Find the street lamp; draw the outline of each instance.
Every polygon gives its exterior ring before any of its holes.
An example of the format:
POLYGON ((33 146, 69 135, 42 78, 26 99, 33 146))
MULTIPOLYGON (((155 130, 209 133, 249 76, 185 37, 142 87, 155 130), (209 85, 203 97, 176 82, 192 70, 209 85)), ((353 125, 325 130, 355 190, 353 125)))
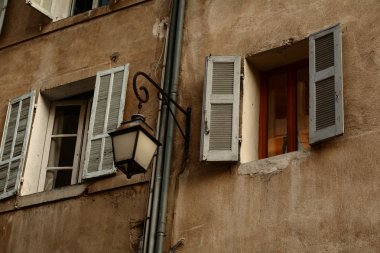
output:
POLYGON ((132 120, 121 124, 121 126, 114 131, 109 133, 110 137, 111 135, 115 166, 121 170, 130 179, 132 175, 146 172, 155 153, 158 146, 161 145, 159 141, 157 141, 153 135, 153 131, 145 122, 144 116, 140 114, 136 114, 132 116, 132 120))
MULTIPOLYGON (((129 178, 136 174, 142 173, 146 172, 156 151, 158 146, 161 145, 159 141, 155 139, 153 131, 145 122, 145 117, 139 113, 132 116, 131 121, 123 122, 120 127, 114 131, 109 133, 111 137, 114 157, 114 164, 119 169, 129 178)), ((137 78, 140 74, 147 79, 158 91, 162 96, 162 101, 167 104, 170 103, 174 104, 186 117, 186 127, 184 133, 169 106, 170 112, 174 118, 176 124, 185 140, 185 146, 184 153, 188 153, 190 133, 190 123, 191 107, 185 110, 166 94, 157 83, 156 83, 146 74, 142 72, 137 72, 133 78, 133 84, 134 92, 139 101, 138 109, 142 109, 142 104, 147 102, 149 99, 149 94, 147 89, 143 85, 138 89, 146 94, 143 98, 140 96, 137 89, 137 78)))

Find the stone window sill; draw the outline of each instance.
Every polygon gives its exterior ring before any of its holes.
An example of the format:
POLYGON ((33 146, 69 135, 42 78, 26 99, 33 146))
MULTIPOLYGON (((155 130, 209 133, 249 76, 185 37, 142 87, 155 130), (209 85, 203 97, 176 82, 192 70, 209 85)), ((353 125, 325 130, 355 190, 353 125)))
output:
POLYGON ((32 206, 44 204, 53 202, 77 197, 81 196, 94 194, 99 192, 116 189, 122 187, 126 187, 138 184, 148 183, 150 179, 150 173, 143 174, 137 175, 130 179, 127 179, 125 175, 121 173, 113 177, 106 178, 92 182, 87 182, 83 183, 60 188, 49 191, 41 192, 29 195, 12 197, 8 199, 2 200, 0 202, 0 213, 12 211, 32 206))
POLYGON ((288 167, 294 163, 298 163, 307 159, 310 155, 310 150, 306 151, 297 151, 288 153, 281 155, 276 156, 250 162, 239 165, 238 171, 238 175, 260 175, 275 174, 280 172, 288 167))

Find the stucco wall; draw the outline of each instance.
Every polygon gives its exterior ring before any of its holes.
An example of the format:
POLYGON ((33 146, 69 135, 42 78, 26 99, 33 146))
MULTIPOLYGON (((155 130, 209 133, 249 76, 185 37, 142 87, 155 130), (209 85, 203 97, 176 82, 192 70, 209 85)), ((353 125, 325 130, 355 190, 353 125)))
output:
MULTIPOLYGON (((165 40, 153 29, 169 15, 170 7, 168 1, 151 1, 123 0, 109 6, 102 7, 90 13, 80 15, 52 23, 23 1, 9 1, 4 27, 4 32, 0 37, 0 129, 3 129, 8 100, 31 90, 44 90, 93 76, 99 71, 129 63, 130 70, 124 119, 127 120, 131 114, 137 112, 137 103, 132 90, 132 77, 135 72, 142 71, 151 74, 154 79, 160 81, 161 67, 159 63, 162 59, 165 40), (117 61, 111 61, 111 55, 118 55, 117 61), (34 29, 37 24, 42 24, 41 29, 34 29)), ((139 245, 145 216, 149 186, 148 179, 140 180, 133 179, 129 180, 122 174, 114 179, 97 179, 95 183, 104 188, 99 192, 87 195, 90 188, 86 188, 87 183, 81 186, 81 191, 71 195, 69 199, 64 200, 58 197, 69 190, 57 190, 49 194, 50 203, 45 203, 45 193, 24 197, 14 197, 0 202, 0 252, 137 252, 139 245), (26 201, 34 202, 23 206, 21 202, 26 201), (38 199, 43 200, 38 205, 38 199)), ((149 125, 155 126, 158 102, 153 100, 142 109, 149 125)))
MULTIPOLYGON (((184 101, 190 100, 193 107, 191 157, 177 184, 178 190, 171 193, 176 198, 175 209, 169 216, 173 223, 172 244, 181 238, 186 240, 180 252, 378 252, 380 248, 380 235, 379 166, 380 158, 376 151, 379 147, 380 118, 378 112, 380 108, 378 83, 380 79, 380 15, 380 1, 217 1, 195 1, 187 1, 181 75, 181 93, 184 101), (281 166, 257 171, 254 163, 241 165, 198 163, 201 108, 201 101, 197 94, 202 94, 204 73, 204 58, 208 55, 239 55, 244 58, 280 46, 291 37, 296 41, 306 38, 310 34, 337 23, 342 25, 343 53, 345 134, 322 144, 320 148, 313 148, 305 154, 299 154, 302 158, 288 162, 290 154, 280 158, 281 166)), ((173 182, 181 169, 179 163, 174 165, 173 182)))
MULTIPOLYGON (((180 252, 378 252, 380 248, 380 236, 379 169, 380 157, 376 152, 379 146, 380 118, 379 88, 380 72, 380 4, 378 0, 359 1, 336 1, 328 0, 310 1, 190 0, 186 5, 178 102, 185 107, 192 106, 191 148, 188 162, 183 166, 182 159, 183 141, 177 132, 174 148, 167 220, 166 250, 182 237, 186 241, 180 252), (345 132, 344 136, 333 139, 304 154, 291 154, 279 159, 282 166, 256 171, 255 164, 199 163, 199 148, 205 55, 239 55, 243 58, 280 46, 290 38, 301 40, 310 34, 337 23, 342 23, 343 53, 345 132), (292 160, 288 156, 299 156, 292 160)), ((128 63, 132 74, 137 71, 151 72, 161 55, 164 42, 152 34, 154 24, 169 14, 169 1, 153 0, 75 25, 65 27, 12 46, 7 42, 17 41, 19 35, 14 34, 1 42, 7 47, 0 49, 0 130, 3 126, 7 100, 33 88, 50 88, 94 75, 97 71, 128 63), (110 57, 115 51, 121 55, 116 63, 111 62, 110 57)), ((106 192, 0 213, 0 252, 108 252, 135 252, 130 240, 133 229, 131 223, 144 217, 148 191, 147 185, 128 186, 106 192)), ((136 110, 130 82, 128 86, 125 119, 136 110)), ((156 117, 155 105, 142 108, 150 125, 154 125, 156 117)))

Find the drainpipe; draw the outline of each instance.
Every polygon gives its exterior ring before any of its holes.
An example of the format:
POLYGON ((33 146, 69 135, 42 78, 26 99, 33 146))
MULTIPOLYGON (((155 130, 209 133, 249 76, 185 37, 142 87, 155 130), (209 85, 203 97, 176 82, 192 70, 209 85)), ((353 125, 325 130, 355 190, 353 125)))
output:
MULTIPOLYGON (((168 108, 167 104, 163 103, 161 109, 160 127, 159 136, 159 140, 163 145, 158 148, 155 172, 152 176, 153 184, 151 203, 148 204, 148 207, 151 206, 150 210, 150 214, 148 213, 147 217, 150 217, 144 233, 144 242, 143 253, 152 253, 154 252, 157 227, 157 223, 159 206, 162 177, 163 169, 162 164, 163 166, 164 155, 166 147, 166 138, 168 115, 168 108)), ((173 59, 175 36, 176 32, 177 8, 178 5, 177 0, 173 0, 173 4, 171 14, 167 49, 165 70, 164 81, 164 85, 163 90, 168 94, 170 90, 170 85, 172 73, 173 59)))
MULTIPOLYGON (((163 171, 161 190, 160 199, 160 203, 158 213, 159 214, 158 219, 155 252, 158 253, 162 252, 164 243, 166 220, 167 202, 170 172, 172 157, 173 137, 174 123, 174 118, 170 115, 167 122, 166 137, 164 150, 163 171)), ((175 101, 177 96, 178 85, 181 53, 182 39, 185 4, 185 0, 174 0, 173 11, 173 15, 176 11, 177 15, 176 22, 171 24, 174 26, 175 24, 175 38, 173 55, 173 59, 172 72, 170 86, 170 94, 171 98, 175 101), (178 3, 178 9, 175 8, 178 3)), ((172 112, 175 112, 175 108, 173 105, 169 105, 172 112)))
MULTIPOLYGON (((149 235, 151 227, 152 208, 153 204, 153 198, 155 183, 157 163, 157 153, 153 161, 151 179, 150 184, 150 188, 147 206, 145 226, 144 227, 143 246, 139 249, 139 253, 147 252, 148 243, 149 239, 149 235)), ((163 90, 163 88, 166 67, 168 46, 169 39, 169 29, 167 29, 165 37, 164 53, 163 64, 162 75, 160 83, 163 90)), ((157 117, 156 130, 157 128, 156 139, 160 139, 161 121, 162 116, 161 113, 163 105, 162 106, 162 101, 159 101, 159 111, 157 117)), ((168 26, 168 22, 166 25, 168 26)))

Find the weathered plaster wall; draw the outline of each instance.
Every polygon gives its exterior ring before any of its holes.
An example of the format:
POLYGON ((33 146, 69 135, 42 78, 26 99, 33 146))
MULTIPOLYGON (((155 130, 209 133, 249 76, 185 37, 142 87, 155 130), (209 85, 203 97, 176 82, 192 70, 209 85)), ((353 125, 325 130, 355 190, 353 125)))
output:
MULTIPOLYGON (((283 1, 216 0, 212 1, 192 0, 186 2, 185 23, 178 102, 185 107, 191 104, 193 111, 190 155, 188 163, 182 166, 182 138, 177 134, 173 157, 167 232, 167 248, 181 238, 186 240, 182 252, 378 252, 380 247, 379 163, 380 157, 376 151, 379 147, 380 117, 379 89, 380 71, 380 3, 376 0, 360 1, 334 1, 330 0, 308 1, 299 0, 283 1), (343 25, 343 47, 345 122, 345 135, 325 143, 318 149, 314 149, 300 160, 295 160, 275 171, 250 170, 253 164, 239 165, 199 163, 199 144, 205 55, 241 55, 243 58, 281 45, 290 38, 301 41, 311 33, 339 22, 343 25)), ((131 74, 139 70, 154 73, 164 42, 151 34, 156 21, 167 16, 169 1, 154 0, 53 32, 0 50, 0 130, 3 126, 7 100, 33 88, 50 88, 94 75, 97 71, 130 62, 131 74), (110 62, 110 57, 115 51, 121 55, 116 63, 110 62)), ((131 245, 131 223, 144 217, 146 200, 148 192, 145 186, 130 186, 111 191, 0 214, 0 246, 8 252, 134 252, 131 245)), ((154 125, 156 111, 154 107, 145 106, 143 111, 150 120, 149 125, 154 125)), ((136 110, 136 101, 127 100, 125 118, 136 110)), ((4 39, 7 43, 18 38, 14 33, 12 38, 4 39)), ((132 97, 130 81, 127 97, 132 97)))
MULTIPOLYGON (((164 0, 146 1, 121 0, 117 3, 142 3, 115 10, 113 5, 100 16, 87 20, 76 16, 42 27, 50 30, 46 33, 39 31, 29 32, 27 27, 40 21, 47 21, 38 12, 25 5, 25 1, 10 1, 5 24, 5 31, 0 38, 0 129, 3 129, 8 100, 31 90, 47 89, 96 75, 97 72, 125 64, 130 64, 130 71, 124 119, 128 119, 132 113, 137 113, 137 103, 132 90, 132 76, 137 71, 143 71, 152 75, 155 80, 160 80, 162 55, 165 41, 153 28, 162 20, 166 19, 170 10, 169 1, 164 0), (112 62, 110 58, 114 54, 118 55, 117 62, 112 62), (17 17, 12 24, 12 16, 17 17)), ((8 202, 0 202, 0 252, 137 252, 142 231, 142 222, 145 217, 149 185, 146 181, 137 185, 127 185, 123 181, 113 190, 107 179, 97 179, 98 184, 104 182, 106 191, 89 195, 83 194, 78 197, 14 210, 18 199, 12 197, 9 201, 11 208, 7 209, 8 202), (4 207, 9 211, 3 213, 4 207)), ((154 127, 157 115, 157 101, 151 103, 142 109, 147 118, 148 124, 154 127)))
POLYGON ((380 174, 379 137, 380 127, 379 104, 380 90, 378 85, 380 78, 380 1, 331 1, 327 0, 311 1, 296 0, 288 1, 221 1, 195 1, 187 1, 181 72, 180 94, 184 103, 190 101, 193 108, 191 150, 190 161, 176 183, 177 175, 182 168, 180 162, 174 163, 172 182, 179 189, 170 193, 176 198, 175 209, 168 217, 174 225, 171 237, 171 245, 181 238, 186 240, 180 252, 380 252, 380 211, 379 190, 380 174), (343 27, 343 51, 345 135, 323 143, 321 147, 275 170, 252 171, 248 174, 242 173, 238 165, 199 163, 200 122, 204 71, 204 58, 208 55, 240 55, 244 57, 280 46, 291 37, 299 41, 314 32, 339 22, 343 27))
POLYGON ((11 212, 0 214, 0 252, 100 252, 137 252, 139 245, 144 223, 146 202, 141 200, 147 199, 148 189, 146 184, 129 187, 68 200, 60 201, 11 212))

